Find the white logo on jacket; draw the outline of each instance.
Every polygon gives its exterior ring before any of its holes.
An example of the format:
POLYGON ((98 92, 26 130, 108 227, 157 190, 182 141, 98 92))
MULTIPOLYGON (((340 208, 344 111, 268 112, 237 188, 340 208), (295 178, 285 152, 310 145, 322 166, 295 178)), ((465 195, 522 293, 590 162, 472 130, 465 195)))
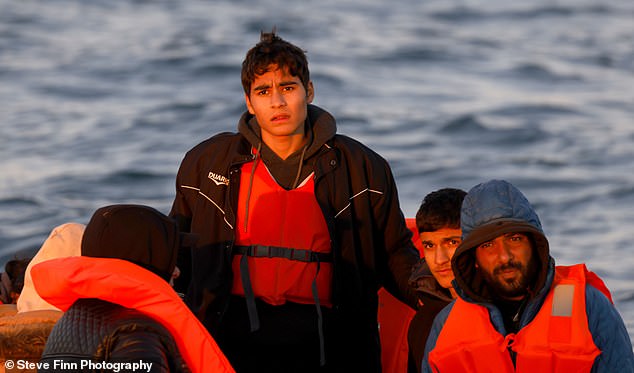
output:
POLYGON ((221 175, 215 173, 210 171, 208 175, 208 178, 212 180, 216 185, 224 185, 229 186, 229 181, 225 176, 221 175))

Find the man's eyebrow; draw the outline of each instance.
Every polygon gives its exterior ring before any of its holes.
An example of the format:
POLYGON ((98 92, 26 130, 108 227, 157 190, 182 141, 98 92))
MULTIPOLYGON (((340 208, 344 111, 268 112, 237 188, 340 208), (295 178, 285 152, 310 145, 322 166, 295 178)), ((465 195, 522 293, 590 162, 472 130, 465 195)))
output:
MULTIPOLYGON (((267 83, 263 83, 263 84, 257 86, 253 88, 253 91, 257 91, 262 90, 269 89, 272 87, 271 84, 267 83)), ((294 85, 298 85, 299 83, 295 81, 291 80, 287 81, 283 81, 278 84, 282 87, 294 85)))
POLYGON ((261 90, 268 89, 272 86, 270 84, 266 83, 259 85, 253 88, 254 92, 255 91, 261 90))
POLYGON ((461 239, 461 236, 459 235, 455 235, 457 236, 452 236, 444 238, 443 237, 443 241, 447 241, 452 240, 461 239))
POLYGON ((290 81, 284 81, 280 82, 279 86, 285 86, 296 85, 299 83, 293 80, 288 80, 290 81))

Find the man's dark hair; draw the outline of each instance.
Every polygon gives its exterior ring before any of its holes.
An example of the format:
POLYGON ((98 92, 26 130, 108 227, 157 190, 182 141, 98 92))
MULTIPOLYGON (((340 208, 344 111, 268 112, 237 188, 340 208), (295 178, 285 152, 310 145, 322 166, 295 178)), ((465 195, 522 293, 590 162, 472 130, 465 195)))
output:
POLYGON ((462 203, 467 193, 463 190, 452 188, 445 188, 430 193, 424 198, 420 207, 416 215, 416 225, 419 233, 435 231, 444 228, 452 228, 456 229, 460 228, 460 212, 462 203))
POLYGON ((307 58, 303 50, 277 36, 275 28, 269 33, 261 32, 260 42, 248 51, 242 65, 241 80, 245 93, 249 95, 252 84, 256 76, 266 73, 271 65, 276 65, 281 69, 287 69, 288 73, 299 78, 307 90, 310 79, 307 58))

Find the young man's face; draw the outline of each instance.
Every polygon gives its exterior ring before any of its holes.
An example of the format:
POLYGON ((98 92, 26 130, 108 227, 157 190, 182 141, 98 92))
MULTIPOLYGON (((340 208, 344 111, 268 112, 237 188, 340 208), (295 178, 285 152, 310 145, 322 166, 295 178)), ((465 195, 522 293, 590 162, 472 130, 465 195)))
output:
POLYGON ((307 105, 312 102, 314 94, 312 82, 309 82, 308 87, 304 87, 299 77, 290 75, 286 69, 280 69, 275 65, 271 65, 266 73, 257 76, 251 85, 251 89, 248 95, 245 95, 246 104, 249 112, 255 116, 262 131, 262 140, 268 144, 272 142, 279 141, 281 137, 292 136, 304 137, 304 124, 307 114, 307 105))
POLYGON ((434 277, 443 288, 452 289, 451 281, 455 278, 451 266, 451 259, 461 242, 461 229, 457 228, 442 228, 436 231, 420 233, 421 241, 423 248, 425 259, 434 277))
POLYGON ((502 298, 515 300, 523 298, 526 293, 532 278, 535 274, 535 261, 533 257, 533 249, 531 241, 528 235, 521 233, 509 233, 497 237, 480 245, 475 249, 476 259, 476 266, 486 281, 502 298))

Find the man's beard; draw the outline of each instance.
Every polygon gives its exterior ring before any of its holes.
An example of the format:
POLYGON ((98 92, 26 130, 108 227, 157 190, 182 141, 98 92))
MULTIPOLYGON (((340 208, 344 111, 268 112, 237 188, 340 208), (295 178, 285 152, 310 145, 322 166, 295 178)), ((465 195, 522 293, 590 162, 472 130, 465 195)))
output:
POLYGON ((485 281, 492 289, 498 297, 509 299, 520 297, 526 295, 536 276, 537 263, 533 256, 526 266, 521 263, 512 260, 495 268, 492 273, 485 271, 481 268, 477 268, 485 281), (504 279, 499 276, 502 272, 509 269, 517 269, 520 275, 511 279, 504 279))

